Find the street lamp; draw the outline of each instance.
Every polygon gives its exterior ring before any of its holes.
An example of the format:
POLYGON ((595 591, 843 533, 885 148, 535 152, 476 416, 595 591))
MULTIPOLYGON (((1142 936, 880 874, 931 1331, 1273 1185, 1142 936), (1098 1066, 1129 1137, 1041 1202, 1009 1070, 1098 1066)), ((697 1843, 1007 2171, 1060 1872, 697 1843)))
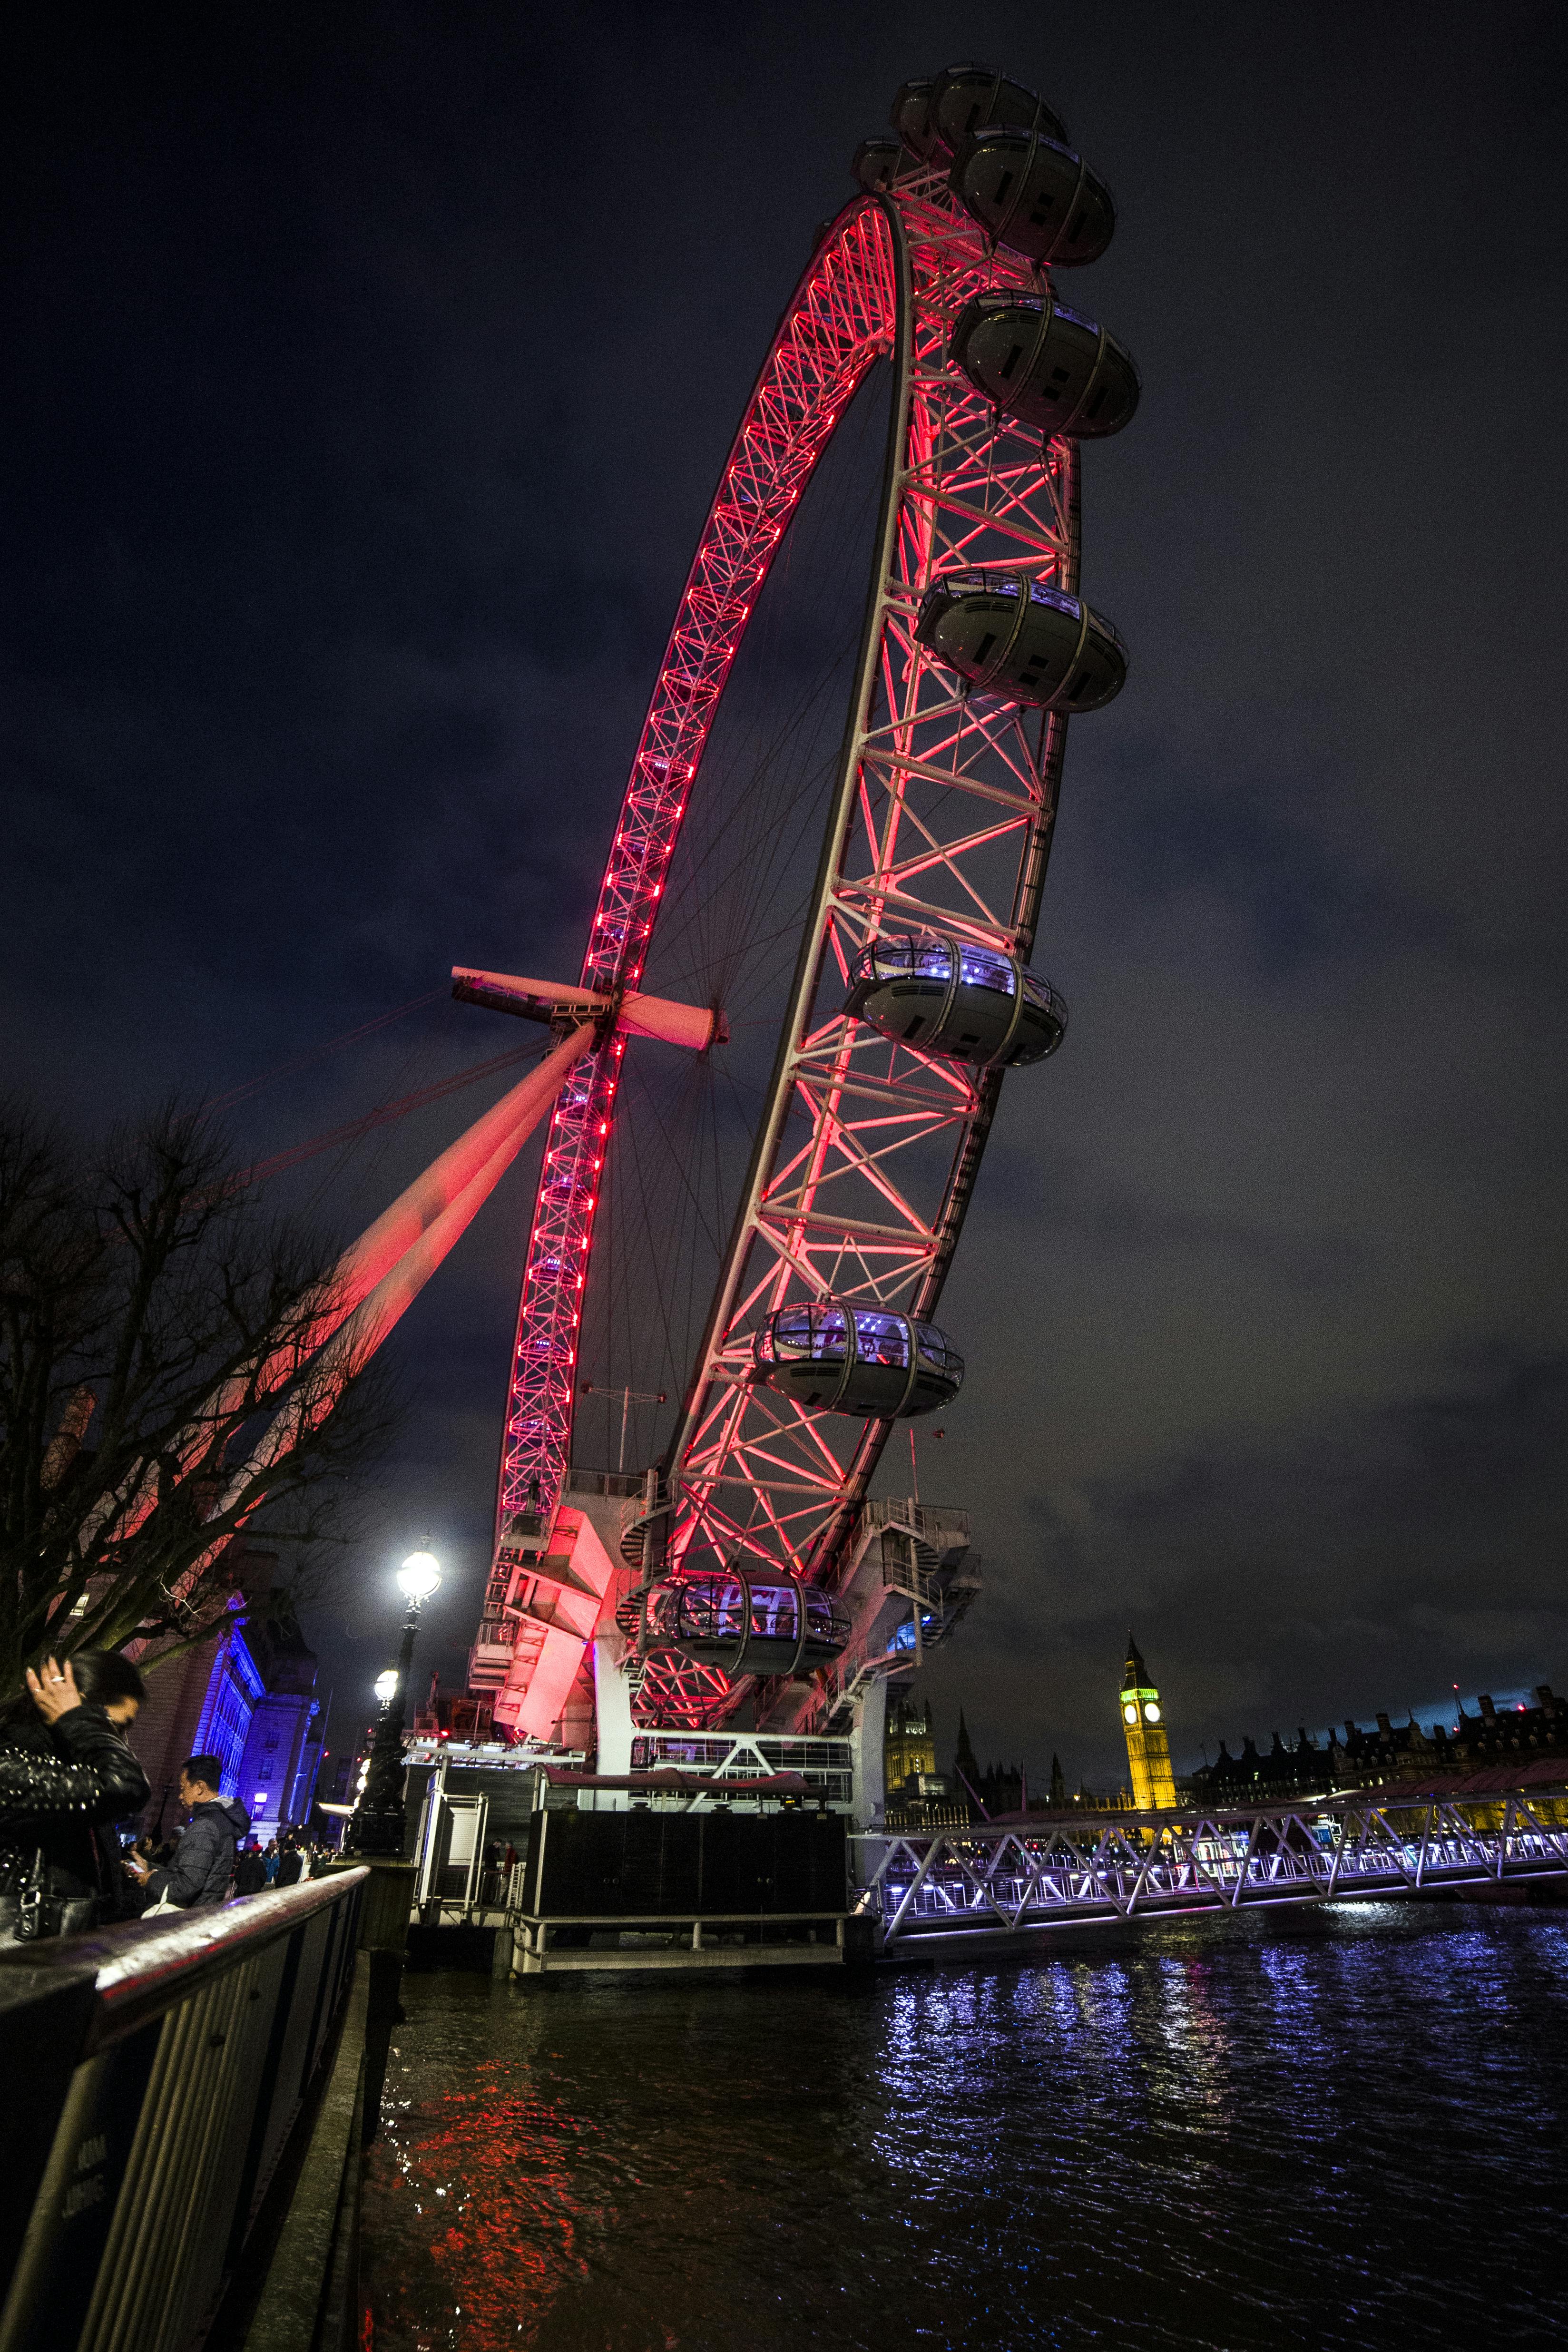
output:
POLYGON ((405 1816, 402 1746, 405 1694, 407 1688, 421 1604, 437 1590, 441 1581, 439 1564, 429 1552, 416 1551, 405 1559, 396 1578, 406 1601, 397 1667, 378 1676, 374 1688, 383 1707, 372 1748, 364 1790, 348 1828, 344 1847, 357 1854, 401 1858, 405 1816))
POLYGON ((441 1582, 440 1567, 432 1554, 417 1550, 406 1559, 397 1573, 397 1582, 412 1606, 416 1607, 434 1593, 441 1582))

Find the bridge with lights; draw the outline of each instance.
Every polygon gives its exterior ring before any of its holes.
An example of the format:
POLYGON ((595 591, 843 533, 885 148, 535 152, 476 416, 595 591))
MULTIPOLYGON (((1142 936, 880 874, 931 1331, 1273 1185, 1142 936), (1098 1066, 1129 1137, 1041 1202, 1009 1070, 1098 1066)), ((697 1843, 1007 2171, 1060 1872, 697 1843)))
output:
POLYGON ((1450 1895, 1521 1899, 1561 1895, 1568 1885, 1568 1785, 1468 1799, 1410 1789, 1357 1792, 1293 1805, 1218 1811, 1106 1812, 924 1834, 874 1834, 858 1840, 864 1857, 858 1904, 884 1957, 939 1956, 1079 1926, 1142 1924, 1194 1916, 1292 1908, 1335 1901, 1398 1900, 1450 1895))

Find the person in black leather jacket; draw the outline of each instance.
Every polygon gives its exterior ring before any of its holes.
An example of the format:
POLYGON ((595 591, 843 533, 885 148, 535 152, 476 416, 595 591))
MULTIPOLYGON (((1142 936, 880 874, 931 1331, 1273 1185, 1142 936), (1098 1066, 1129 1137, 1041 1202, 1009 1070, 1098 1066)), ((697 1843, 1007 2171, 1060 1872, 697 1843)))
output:
POLYGON ((118 1906, 119 1851, 110 1825, 134 1815, 148 1801, 148 1782, 123 1737, 145 1694, 137 1668, 117 1653, 84 1651, 64 1664, 50 1656, 26 1675, 27 1694, 0 1718, 0 1940, 13 1940, 19 1931, 18 1900, 36 1904, 43 1932, 75 1933, 114 1916, 118 1906))

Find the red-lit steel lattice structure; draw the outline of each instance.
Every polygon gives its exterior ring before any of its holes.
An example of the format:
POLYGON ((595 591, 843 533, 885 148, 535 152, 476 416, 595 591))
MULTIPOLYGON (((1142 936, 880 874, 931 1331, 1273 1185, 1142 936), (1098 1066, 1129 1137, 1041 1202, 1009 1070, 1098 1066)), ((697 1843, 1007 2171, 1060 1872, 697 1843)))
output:
MULTIPOLYGON (((995 563, 1077 590, 1077 450, 1001 419, 947 357, 955 316, 978 290, 1042 284, 1030 264, 992 248, 934 169, 920 163, 847 207, 825 236, 788 306, 731 447, 683 595, 631 772, 583 966, 583 983, 607 993, 637 984, 683 815, 726 678, 772 561, 824 446, 875 360, 889 357, 896 374, 872 594, 819 890, 756 1160, 668 1471, 660 1547, 673 1573, 726 1562, 831 1583, 889 1429, 806 1411, 752 1379, 752 1340, 764 1317, 793 1299, 827 1294, 930 1316, 942 1291, 996 1103, 1001 1077, 893 1043, 838 1010, 851 958, 883 928, 926 924, 1026 960, 1032 948, 1060 775, 1067 720, 958 689, 913 635, 920 597, 942 572, 995 563), (792 1102, 810 1121, 805 1145, 782 1142, 792 1102)), ((548 1130, 525 1262, 498 1497, 498 1570, 523 1615, 498 1716, 514 1719, 529 1679, 532 1591, 523 1542, 559 1496, 569 1464, 582 1304, 625 1041, 615 1034, 569 1076, 548 1130)), ((737 1695, 723 1673, 667 1654, 647 1659, 636 1699, 639 1720, 675 1727, 721 1721, 737 1695)))

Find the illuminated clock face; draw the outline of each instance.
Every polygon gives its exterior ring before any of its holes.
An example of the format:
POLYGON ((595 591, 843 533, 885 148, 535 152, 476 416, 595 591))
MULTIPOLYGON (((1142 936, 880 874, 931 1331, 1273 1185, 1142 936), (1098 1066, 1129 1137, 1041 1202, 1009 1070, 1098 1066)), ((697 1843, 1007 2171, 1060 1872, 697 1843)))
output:
POLYGON ((1145 1719, 1151 1723, 1158 1723, 1161 1719, 1161 1710, 1158 1705, 1152 1702, 1147 1704, 1144 1708, 1145 1719))
POLYGON ((1130 1725, 1135 1725, 1138 1719, 1138 1710, 1135 1704, 1129 1704, 1124 1706, 1123 1713, 1126 1723, 1130 1725))

